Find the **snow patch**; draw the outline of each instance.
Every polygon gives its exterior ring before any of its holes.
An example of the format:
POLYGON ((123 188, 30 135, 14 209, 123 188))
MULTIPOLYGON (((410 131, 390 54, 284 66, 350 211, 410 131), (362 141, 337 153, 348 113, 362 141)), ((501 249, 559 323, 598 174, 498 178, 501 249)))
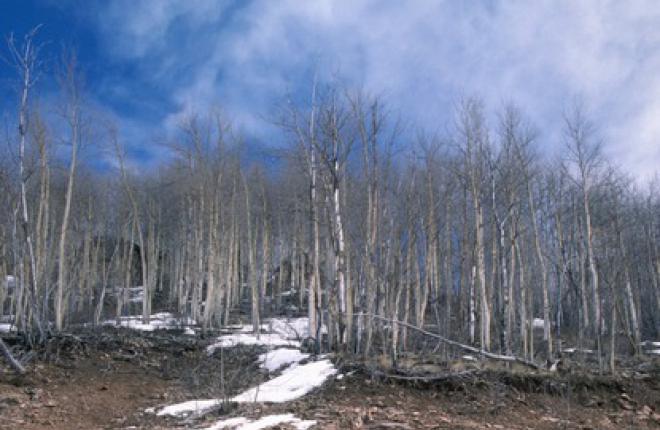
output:
POLYGON ((285 370, 281 375, 258 386, 250 389, 232 398, 232 401, 239 402, 266 402, 281 403, 297 399, 303 396, 321 385, 331 376, 337 373, 337 371, 331 362, 326 359, 297 366, 293 366, 285 370))
MULTIPOLYGON (((305 317, 286 319, 280 318, 274 318, 270 320, 268 326, 270 331, 277 333, 288 339, 303 339, 309 337, 309 318, 305 317)), ((322 333, 326 332, 322 329, 322 333)))
POLYGON ((146 331, 180 329, 186 326, 195 325, 195 321, 190 318, 178 318, 167 312, 163 312, 159 313, 153 314, 150 317, 150 321, 147 325, 142 322, 142 316, 133 316, 121 317, 118 325, 116 320, 108 320, 101 323, 104 325, 119 326, 137 330, 146 331))
POLYGON ((280 348, 260 355, 259 358, 260 367, 266 369, 270 372, 273 372, 285 366, 292 364, 297 364, 303 360, 308 358, 309 354, 300 352, 298 349, 280 348))
MULTIPOLYGON (((251 333, 253 332, 253 328, 252 324, 246 324, 242 325, 230 326, 231 329, 233 327, 232 331, 234 331, 242 333, 251 333)), ((267 325, 263 324, 259 325, 261 331, 263 331, 267 330, 267 325)))
POLYGON ((577 352, 587 354, 594 354, 594 350, 587 349, 569 348, 565 348, 567 349, 563 349, 562 352, 571 354, 577 352))
MULTIPOLYGON (((259 402, 282 403, 300 398, 321 385, 331 376, 338 372, 330 361, 326 359, 301 365, 294 365, 287 369, 279 376, 246 391, 230 399, 230 401, 241 403, 259 402)), ((158 416, 170 415, 175 416, 187 416, 194 412, 203 412, 218 406, 222 403, 222 399, 206 399, 204 400, 193 400, 167 406, 156 412, 158 416)))
POLYGON ((285 291, 284 291, 279 294, 280 296, 285 297, 287 297, 296 294, 297 290, 293 289, 285 291))
MULTIPOLYGON (((252 333, 253 329, 252 325, 246 325, 232 326, 234 333, 218 337, 216 343, 212 344, 207 347, 207 353, 212 354, 217 348, 227 348, 242 345, 259 345, 269 347, 290 347, 299 348, 300 344, 299 339, 301 339, 309 337, 309 319, 305 317, 288 319, 282 318, 274 318, 265 323, 260 325, 260 330, 268 332, 257 335, 252 333)), ((324 326, 320 332, 326 333, 324 326)))
MULTIPOLYGON (((215 343, 207 347, 207 351, 210 355, 218 348, 225 348, 240 345, 259 345, 269 348, 278 347, 259 356, 260 366, 272 372, 285 367, 281 375, 245 391, 228 400, 237 403, 258 402, 283 403, 300 398, 321 385, 338 372, 330 360, 322 356, 318 360, 300 365, 301 361, 308 359, 310 355, 294 348, 300 348, 300 339, 308 335, 308 318, 296 318, 294 319, 273 319, 260 326, 263 331, 268 329, 269 333, 252 334, 252 325, 233 326, 234 332, 217 338, 215 343)), ((157 415, 187 416, 194 412, 204 412, 221 404, 222 399, 206 399, 202 400, 194 400, 167 406, 158 411, 157 415)), ((258 429, 260 425, 271 426, 285 422, 268 423, 266 417, 256 421, 220 421, 211 428, 226 428, 231 426, 243 429, 258 429)), ((285 421, 297 428, 308 428, 314 422, 294 421, 285 421)))
POLYGON ((217 342, 208 346, 207 349, 208 354, 212 354, 216 349, 234 347, 240 345, 250 345, 275 346, 284 346, 299 347, 301 342, 285 339, 281 335, 274 333, 270 333, 257 335, 244 333, 237 333, 235 334, 220 336, 217 342))
POLYGON ((536 329, 543 329, 545 324, 544 319, 538 318, 534 318, 532 322, 532 327, 536 329))
POLYGON ((217 422, 212 426, 207 428, 206 430, 232 429, 237 430, 259 430, 269 428, 277 425, 288 424, 292 426, 297 430, 307 430, 316 423, 316 421, 310 420, 302 420, 296 417, 292 414, 282 414, 278 415, 270 415, 262 417, 256 420, 249 420, 243 417, 231 418, 217 422))
POLYGON ((122 296, 126 302, 131 303, 142 303, 144 296, 144 287, 142 286, 128 287, 116 286, 108 291, 108 295, 113 296, 122 296))
POLYGON ((641 346, 660 347, 660 341, 645 341, 640 343, 641 346))
POLYGON ((126 300, 130 303, 142 303, 144 299, 144 288, 142 287, 134 287, 128 289, 128 300, 126 300))
POLYGON ((202 412, 213 408, 220 405, 223 402, 219 399, 207 399, 203 400, 193 400, 171 405, 165 407, 156 413, 156 415, 161 416, 167 415, 174 416, 186 416, 194 412, 202 412))
POLYGON ((0 323, 0 333, 4 333, 15 332, 16 330, 16 326, 11 323, 0 323))

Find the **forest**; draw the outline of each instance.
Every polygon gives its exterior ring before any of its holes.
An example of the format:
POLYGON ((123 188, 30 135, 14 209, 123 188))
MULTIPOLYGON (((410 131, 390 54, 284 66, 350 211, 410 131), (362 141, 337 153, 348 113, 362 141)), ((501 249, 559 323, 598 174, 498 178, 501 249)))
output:
POLYGON ((86 98, 85 69, 71 52, 63 54, 56 67, 46 68, 40 55, 38 28, 24 37, 9 38, 5 51, 14 75, 15 99, 5 124, 0 154, 0 316, 6 342, 0 343, 7 365, 20 375, 31 370, 30 351, 39 351, 71 334, 128 321, 149 326, 164 311, 192 324, 203 338, 240 322, 257 337, 269 318, 307 317, 303 343, 311 354, 326 354, 358 362, 377 357, 402 379, 420 376, 402 371, 411 357, 434 355, 439 360, 490 360, 539 372, 555 372, 570 361, 580 362, 598 375, 616 375, 636 360, 650 360, 660 349, 660 269, 660 181, 639 179, 606 153, 598 124, 589 113, 588 103, 569 103, 556 123, 559 150, 551 154, 540 144, 545 138, 524 110, 511 103, 498 107, 488 106, 475 94, 450 105, 453 121, 436 133, 406 123, 384 97, 336 82, 311 79, 303 96, 280 100, 268 121, 282 133, 274 144, 255 145, 217 108, 188 115, 161 145, 165 156, 157 168, 145 169, 129 157, 119 124, 98 114, 86 98), (55 113, 46 111, 40 102, 40 78, 49 73, 59 82, 55 113), (97 169, 88 154, 100 154, 112 160, 112 169, 97 169))

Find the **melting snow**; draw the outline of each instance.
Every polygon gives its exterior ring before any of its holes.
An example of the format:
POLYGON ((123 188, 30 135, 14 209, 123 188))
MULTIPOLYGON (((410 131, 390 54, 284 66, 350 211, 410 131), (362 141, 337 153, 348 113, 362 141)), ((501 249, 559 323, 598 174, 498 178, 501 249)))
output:
MULTIPOLYGON (((195 325, 195 321, 189 318, 179 318, 175 317, 171 313, 163 312, 150 315, 150 322, 147 324, 142 323, 142 316, 133 316, 121 317, 120 320, 119 326, 144 331, 152 331, 160 329, 180 329, 186 326, 195 325)), ((108 320, 103 322, 103 325, 117 325, 116 320, 108 320)), ((192 334, 187 329, 186 334, 192 334)))
POLYGON ((332 363, 328 359, 301 365, 293 366, 287 369, 279 376, 244 392, 231 399, 236 402, 269 402, 280 403, 290 401, 303 396, 324 383, 327 378, 337 373, 332 363))
MULTIPOLYGON (((260 366, 272 372, 288 365, 280 376, 274 378, 233 397, 229 401, 238 402, 265 402, 280 403, 290 401, 301 397, 320 386, 330 377, 336 374, 337 370, 329 359, 323 359, 300 365, 301 360, 309 359, 309 354, 303 353, 296 349, 288 348, 279 348, 259 355, 260 366)), ((289 347, 299 347, 301 343, 297 339, 307 336, 308 318, 298 318, 289 320, 281 319, 271 319, 268 324, 263 324, 260 328, 272 331, 258 336, 247 332, 252 330, 251 326, 234 326, 236 332, 218 337, 216 342, 208 347, 207 352, 212 353, 215 349, 241 345, 260 345, 268 347, 284 346, 289 347)), ((221 403, 221 399, 205 399, 203 400, 194 400, 167 406, 158 411, 156 415, 186 416, 193 412, 203 411, 216 407, 221 403)), ((211 428, 224 428, 241 425, 241 429, 256 429, 264 427, 250 427, 260 425, 268 416, 256 421, 221 421, 211 428)), ((312 426, 307 422, 285 421, 290 424, 312 426)), ((285 422, 276 422, 265 426, 270 426, 285 422)))
POLYGON ((292 414, 283 414, 279 415, 268 415, 256 420, 249 420, 243 417, 232 418, 220 421, 205 430, 235 429, 236 430, 259 430, 268 428, 276 425, 289 424, 298 430, 307 430, 316 423, 316 421, 308 420, 302 420, 296 417, 292 414))
POLYGON ((309 319, 305 316, 300 318, 284 319, 278 318, 272 319, 266 325, 270 331, 277 333, 289 339, 300 339, 309 337, 309 319))
POLYGON ((16 326, 10 323, 0 323, 0 332, 3 333, 8 333, 14 331, 16 331, 16 326))
POLYGON ((280 348, 260 355, 259 357, 260 367, 268 370, 271 372, 275 371, 286 365, 289 365, 293 363, 297 363, 309 357, 309 354, 303 353, 296 349, 280 348))
POLYGON ((128 302, 131 303, 142 303, 144 299, 144 287, 140 286, 137 287, 127 288, 128 298, 128 302))
POLYGON ((159 416, 169 415, 174 416, 186 416, 193 412, 199 412, 209 410, 223 403, 220 399, 207 399, 203 400, 193 400, 171 405, 165 407, 156 413, 159 416))
MULTIPOLYGON (((329 360, 325 359, 301 365, 294 365, 285 370, 281 375, 246 391, 230 399, 230 401, 239 403, 260 402, 282 403, 300 398, 314 389, 320 386, 331 376, 338 372, 329 360)), ((203 400, 194 400, 167 406, 160 410, 156 415, 186 416, 193 412, 201 412, 215 407, 221 404, 222 400, 218 399, 207 399, 203 400)))
POLYGON ((284 291, 279 294, 280 296, 285 297, 290 296, 296 294, 297 290, 293 289, 285 291, 284 291))
POLYGON ((580 352, 586 354, 593 354, 594 352, 593 350, 587 349, 567 348, 565 349, 563 349, 562 352, 567 353, 571 353, 580 352))
POLYGON ((660 341, 652 341, 648 340, 640 343, 640 345, 643 349, 644 353, 651 355, 660 355, 660 341))
POLYGON ((235 334, 220 336, 217 342, 207 347, 207 353, 212 354, 217 348, 223 348, 232 347, 240 345, 252 345, 275 346, 287 346, 298 347, 300 346, 300 342, 283 338, 280 334, 272 333, 256 335, 245 333, 235 333, 235 334))
POLYGON ((300 347, 299 339, 305 338, 309 336, 309 320, 305 317, 300 318, 286 319, 275 318, 268 321, 270 322, 260 325, 261 330, 270 332, 257 335, 251 333, 253 329, 251 324, 231 327, 237 332, 218 337, 217 342, 207 347, 207 353, 212 354, 217 348, 222 348, 233 347, 239 345, 261 345, 269 347, 287 346, 296 348, 300 347))
POLYGON ((144 296, 144 286, 128 287, 116 286, 108 291, 108 295, 115 296, 122 296, 126 302, 131 303, 142 303, 144 296))
POLYGON ((648 340, 640 343, 641 346, 647 346, 656 347, 660 347, 660 341, 648 341, 648 340))

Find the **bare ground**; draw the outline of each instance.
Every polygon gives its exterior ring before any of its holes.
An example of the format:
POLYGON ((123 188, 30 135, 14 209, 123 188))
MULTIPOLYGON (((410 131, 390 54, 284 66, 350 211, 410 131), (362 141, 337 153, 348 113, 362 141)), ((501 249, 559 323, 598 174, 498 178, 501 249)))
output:
POLYGON ((189 399, 215 397, 234 394, 267 378, 254 364, 259 348, 239 348, 209 357, 204 350, 207 340, 171 333, 137 333, 124 330, 106 329, 57 338, 31 362, 29 374, 16 378, 5 368, 0 369, 0 429, 154 429, 203 427, 224 416, 257 416, 273 413, 291 412, 304 419, 315 419, 321 429, 589 429, 660 428, 660 365, 656 362, 645 363, 642 371, 635 370, 616 377, 601 377, 585 373, 565 372, 553 375, 495 368, 461 369, 445 378, 433 381, 397 380, 384 376, 362 362, 342 365, 343 379, 331 381, 321 389, 297 401, 276 405, 233 405, 193 422, 163 418, 144 412, 147 408, 189 399))

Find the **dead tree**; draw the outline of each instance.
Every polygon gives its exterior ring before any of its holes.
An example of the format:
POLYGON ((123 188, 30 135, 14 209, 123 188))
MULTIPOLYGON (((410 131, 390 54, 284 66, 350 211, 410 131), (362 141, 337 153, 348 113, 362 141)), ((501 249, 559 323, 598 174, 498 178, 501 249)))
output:
POLYGON ((17 47, 13 37, 9 37, 8 46, 15 67, 20 77, 20 91, 18 132, 19 142, 19 172, 21 203, 21 225, 28 253, 30 268, 29 275, 29 291, 24 293, 30 297, 30 302, 33 315, 33 321, 37 329, 37 340, 41 342, 45 339, 46 334, 43 325, 42 316, 38 304, 38 275, 32 230, 30 226, 30 221, 27 197, 27 178, 25 168, 25 152, 30 110, 29 105, 29 95, 38 78, 37 71, 39 64, 38 56, 39 52, 39 47, 35 45, 35 38, 40 26, 36 26, 25 37, 21 47, 17 47))
POLYGON ((601 162, 601 143, 594 140, 594 131, 591 124, 584 115, 582 108, 578 107, 573 112, 572 117, 566 118, 566 138, 569 154, 569 160, 574 164, 575 170, 574 180, 580 188, 582 200, 587 258, 592 289, 593 321, 594 333, 598 351, 599 365, 602 370, 602 349, 601 340, 603 331, 602 306, 600 296, 599 275, 596 265, 591 209, 590 196, 601 162))
POLYGON ((73 54, 69 59, 65 59, 65 71, 60 79, 67 98, 65 110, 65 116, 69 129, 69 143, 71 148, 64 206, 64 211, 60 228, 57 287, 55 297, 55 329, 60 332, 63 327, 66 303, 65 302, 65 289, 67 285, 67 237, 73 193, 74 181, 77 164, 77 156, 81 138, 82 129, 80 85, 77 68, 76 58, 73 54))
POLYGON ((488 138, 481 106, 476 100, 467 100, 462 108, 459 119, 459 130, 460 146, 464 157, 468 188, 471 195, 474 214, 475 232, 474 252, 475 256, 475 264, 473 270, 477 274, 472 278, 477 281, 479 292, 480 327, 481 347, 486 350, 490 350, 490 333, 491 311, 486 278, 484 230, 484 215, 482 191, 484 176, 485 150, 488 144, 488 138))

